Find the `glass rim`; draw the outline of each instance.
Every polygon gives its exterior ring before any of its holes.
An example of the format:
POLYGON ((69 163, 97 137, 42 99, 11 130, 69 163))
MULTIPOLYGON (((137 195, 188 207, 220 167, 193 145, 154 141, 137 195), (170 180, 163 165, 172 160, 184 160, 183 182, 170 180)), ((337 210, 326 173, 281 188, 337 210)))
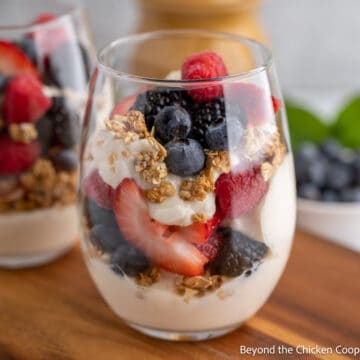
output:
POLYGON ((189 84, 196 85, 210 85, 227 82, 231 82, 235 80, 249 78, 267 70, 272 65, 273 61, 272 51, 266 46, 260 42, 250 38, 240 35, 217 31, 192 29, 177 29, 175 30, 162 30, 146 32, 137 34, 133 34, 121 37, 109 42, 97 52, 97 67, 104 72, 114 77, 130 80, 137 82, 164 85, 169 84, 169 86, 189 84), (192 34, 196 35, 224 37, 224 39, 233 40, 253 47, 255 46, 259 47, 264 55, 264 59, 260 65, 249 70, 221 77, 216 78, 189 80, 176 80, 159 78, 145 77, 114 69, 114 68, 104 62, 105 55, 114 48, 123 43, 138 40, 145 40, 154 37, 160 37, 166 35, 180 35, 188 35, 192 34))
POLYGON ((69 8, 64 11, 53 19, 42 23, 36 24, 28 23, 30 24, 8 25, 0 25, 0 32, 20 32, 18 31, 27 32, 37 31, 49 27, 53 27, 56 25, 61 23, 67 19, 72 17, 78 12, 82 10, 82 5, 74 5, 67 1, 63 0, 55 0, 54 5, 60 4, 69 8))

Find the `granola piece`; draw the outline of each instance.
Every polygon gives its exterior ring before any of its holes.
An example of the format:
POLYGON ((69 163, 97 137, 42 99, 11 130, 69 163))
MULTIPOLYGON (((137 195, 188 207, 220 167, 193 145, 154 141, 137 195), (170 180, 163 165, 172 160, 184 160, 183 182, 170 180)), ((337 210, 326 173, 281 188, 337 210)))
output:
POLYGON ((159 185, 145 191, 145 195, 147 199, 151 202, 156 203, 161 203, 168 198, 174 196, 174 195, 176 191, 172 183, 171 183, 167 181, 162 181, 159 185))
POLYGON ((164 162, 159 162, 158 159, 159 158, 157 153, 152 151, 142 151, 135 154, 135 161, 134 168, 135 166, 135 171, 139 173, 145 182, 154 185, 159 185, 167 177, 168 173, 166 165, 164 162))
POLYGON ((186 277, 184 276, 178 277, 175 282, 176 291, 180 295, 186 295, 187 292, 189 292, 196 296, 203 296, 207 292, 211 292, 216 290, 220 288, 224 281, 226 277, 219 275, 211 275, 208 271, 202 276, 186 277))
POLYGON ((21 143, 28 144, 37 139, 38 134, 34 124, 30 123, 24 123, 16 124, 14 123, 9 125, 8 129, 10 137, 15 141, 21 143))
POLYGON ((261 174, 264 180, 267 181, 274 175, 275 171, 275 167, 269 162, 265 162, 261 164, 261 169, 260 167, 261 174))
POLYGON ((205 222, 207 222, 207 218, 205 214, 201 213, 197 213, 193 214, 191 218, 193 222, 207 223, 205 222))
POLYGON ((203 201, 209 193, 214 191, 215 187, 214 180, 212 175, 206 172, 206 170, 195 178, 190 178, 183 180, 180 186, 179 193, 180 198, 186 201, 203 201))
POLYGON ((149 268, 143 272, 139 273, 136 279, 137 284, 141 286, 148 287, 157 282, 159 282, 158 281, 160 277, 160 273, 158 268, 153 266, 149 268))
POLYGON ((207 167, 211 167, 216 170, 222 173, 229 173, 230 171, 230 161, 229 152, 227 151, 206 151, 207 160, 206 161, 206 165, 207 167))
POLYGON ((144 117, 142 113, 138 111, 131 111, 126 115, 115 115, 113 118, 106 120, 105 124, 106 128, 114 134, 115 138, 123 139, 126 145, 132 142, 149 136, 144 117))

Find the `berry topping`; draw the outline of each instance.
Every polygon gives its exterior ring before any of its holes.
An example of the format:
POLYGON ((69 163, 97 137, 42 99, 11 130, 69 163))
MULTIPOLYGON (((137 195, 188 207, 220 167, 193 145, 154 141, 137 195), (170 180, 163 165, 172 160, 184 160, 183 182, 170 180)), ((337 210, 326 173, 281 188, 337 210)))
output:
MULTIPOLYGON (((182 66, 182 79, 191 80, 212 79, 222 77, 228 75, 226 67, 221 57, 217 53, 210 51, 205 51, 200 53, 192 55, 187 58, 182 66)), ((222 87, 219 85, 212 86, 209 85, 199 88, 188 90, 193 99, 199 102, 209 101, 217 97, 222 96, 223 92, 222 87)))
POLYGON ((140 94, 137 98, 134 105, 131 108, 131 110, 137 110, 143 113, 146 121, 149 132, 152 128, 155 120, 155 116, 165 107, 168 106, 177 105, 188 110, 191 106, 192 99, 188 95, 186 91, 182 90, 175 90, 167 88, 160 87, 153 90, 150 90, 140 94))
POLYGON ((91 174, 86 177, 83 182, 83 187, 85 195, 92 199, 100 206, 106 208, 112 208, 113 205, 114 189, 103 181, 97 170, 94 170, 91 174))
POLYGON ((227 174, 223 173, 216 182, 216 190, 217 203, 224 217, 233 219, 241 216, 249 212, 257 206, 267 191, 268 185, 262 176, 258 167, 247 170, 247 171, 235 174, 231 173, 227 174))
POLYGON ((276 97, 273 96, 271 97, 274 111, 275 114, 280 110, 282 106, 282 102, 281 100, 276 98, 276 97))
POLYGON ((212 273, 233 277, 241 275, 245 270, 250 270, 268 254, 269 249, 265 243, 252 239, 241 233, 228 228, 223 228, 219 230, 222 238, 219 251, 217 257, 211 265, 212 273))
POLYGON ((14 175, 26 170, 36 161, 40 154, 40 144, 37 142, 33 142, 29 144, 20 143, 14 142, 11 138, 6 135, 2 135, 0 138, 0 175, 14 175))
POLYGON ((160 140, 164 144, 174 139, 185 139, 190 132, 191 124, 191 120, 188 112, 184 109, 176 105, 172 106, 168 106, 164 108, 156 115, 154 123, 155 130, 155 134, 156 138, 160 140))
POLYGON ((53 155, 51 156, 51 160, 53 163, 56 169, 65 171, 70 172, 76 170, 77 166, 77 155, 75 151, 70 149, 65 149, 57 152, 53 155))
POLYGON ((62 97, 53 97, 53 104, 49 111, 47 112, 46 117, 48 117, 52 124, 54 135, 53 142, 63 148, 70 148, 76 145, 78 141, 79 137, 80 129, 80 119, 78 114, 76 110, 69 102, 66 98, 62 97))
POLYGON ((159 223, 151 218, 149 215, 146 203, 142 193, 133 180, 125 179, 116 190, 114 202, 114 212, 121 232, 129 243, 144 252, 152 261, 152 262, 168 271, 187 276, 192 276, 201 275, 204 270, 204 266, 207 260, 197 249, 177 232, 172 232, 170 227, 159 223))
POLYGON ((89 237, 91 242, 95 247, 104 252, 110 253, 115 251, 120 244, 124 241, 120 232, 117 226, 115 227, 110 227, 105 224, 99 224, 94 226, 91 230, 89 237))
POLYGON ((99 224, 103 224, 107 227, 113 227, 118 228, 114 213, 112 209, 108 209, 100 206, 93 200, 87 197, 84 204, 84 212, 86 213, 89 224, 92 227, 99 224))
POLYGON ((48 55, 46 66, 48 78, 52 83, 61 88, 70 88, 75 90, 84 91, 87 85, 86 78, 87 80, 86 70, 81 50, 78 43, 66 41, 57 47, 48 55))
POLYGON ((203 169, 205 162, 205 155, 200 143, 195 140, 191 139, 184 139, 180 140, 175 140, 167 143, 165 147, 167 151, 167 156, 165 160, 168 170, 172 173, 183 177, 195 175, 199 173, 203 169))
POLYGON ((117 103, 112 111, 110 115, 110 119, 114 117, 116 115, 126 115, 127 113, 134 104, 136 100, 137 96, 138 95, 132 95, 117 103))
POLYGON ((35 76, 33 77, 38 77, 38 73, 35 67, 23 52, 15 45, 0 39, 0 73, 4 75, 14 75, 22 73, 26 73, 35 76))
POLYGON ((6 86, 3 109, 3 116, 6 124, 15 123, 34 122, 44 115, 51 105, 51 99, 46 96, 43 92, 41 83, 34 77, 28 74, 21 74, 12 78, 6 86))

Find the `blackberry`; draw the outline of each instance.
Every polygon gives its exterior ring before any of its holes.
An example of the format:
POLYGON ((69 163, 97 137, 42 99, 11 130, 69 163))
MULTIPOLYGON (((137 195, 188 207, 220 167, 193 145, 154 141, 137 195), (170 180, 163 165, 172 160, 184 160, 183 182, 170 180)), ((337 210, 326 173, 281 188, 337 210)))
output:
POLYGON ((213 100, 203 103, 195 103, 192 110, 192 129, 190 135, 190 137, 195 139, 199 141, 206 148, 205 134, 209 126, 213 124, 220 123, 224 121, 226 117, 225 112, 225 102, 223 97, 219 97, 213 100))
POLYGON ((142 93, 138 96, 134 104, 131 108, 131 110, 138 110, 144 114, 147 126, 150 131, 154 124, 155 118, 158 113, 165 107, 174 105, 178 105, 186 109, 191 108, 192 104, 192 100, 185 90, 175 90, 170 88, 161 87, 142 93))

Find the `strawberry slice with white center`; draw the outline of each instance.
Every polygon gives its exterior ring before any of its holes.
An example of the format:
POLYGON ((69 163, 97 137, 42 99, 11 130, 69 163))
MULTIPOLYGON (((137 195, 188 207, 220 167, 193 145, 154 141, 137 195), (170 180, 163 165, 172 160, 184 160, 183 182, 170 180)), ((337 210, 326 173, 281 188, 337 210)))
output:
POLYGON ((22 73, 26 73, 38 77, 38 72, 34 66, 28 58, 18 47, 11 43, 0 39, 0 73, 4 75, 16 75, 22 73))
POLYGON ((204 266, 208 260, 199 250, 185 239, 180 232, 172 232, 170 227, 154 220, 150 217, 143 194, 134 181, 130 179, 124 179, 115 191, 114 206, 115 217, 122 233, 129 243, 143 251, 154 263, 167 271, 187 276, 192 276, 201 275, 204 271, 204 266))

